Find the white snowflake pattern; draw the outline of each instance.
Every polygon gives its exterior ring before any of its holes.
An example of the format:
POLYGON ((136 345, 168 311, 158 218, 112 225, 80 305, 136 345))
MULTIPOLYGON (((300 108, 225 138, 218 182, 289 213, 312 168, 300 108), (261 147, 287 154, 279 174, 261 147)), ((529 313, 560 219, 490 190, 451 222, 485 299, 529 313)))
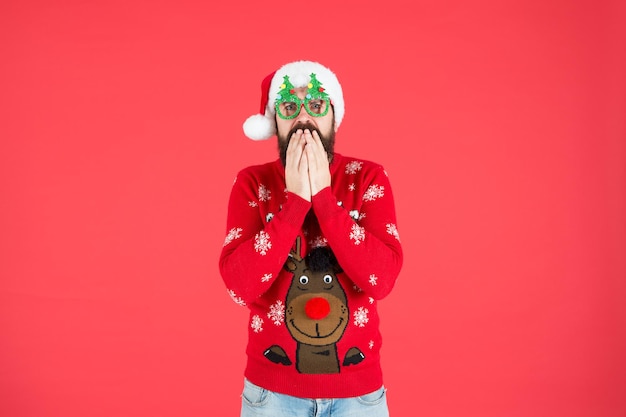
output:
POLYGON ((356 285, 353 285, 353 287, 354 291, 358 293, 362 292, 362 289, 356 285))
POLYGON ((271 198, 271 192, 265 185, 261 184, 259 186, 258 193, 258 197, 259 201, 264 202, 268 202, 271 198))
POLYGON ((255 237, 255 242, 254 247, 256 251, 262 255, 266 255, 268 250, 271 249, 272 245, 269 234, 264 231, 260 231, 255 237))
POLYGON ((358 327, 365 327, 365 324, 369 322, 369 320, 368 315, 369 311, 367 308, 363 307, 359 307, 357 311, 355 311, 353 315, 354 319, 354 325, 358 327))
POLYGON ((354 183, 350 183, 352 184, 349 184, 348 189, 350 191, 354 191, 356 189, 356 185, 354 183))
POLYGON ((317 237, 309 242, 309 245, 313 248, 321 247, 325 247, 328 246, 328 242, 327 239, 321 236, 317 236, 317 237))
POLYGON ((362 167, 362 162, 357 161, 353 161, 345 165, 346 166, 345 173, 351 175, 353 175, 360 171, 362 167))
POLYGON ((366 217, 366 214, 364 213, 360 213, 359 215, 359 219, 358 219, 359 221, 366 217))
POLYGON ((371 274, 369 277, 369 282, 372 286, 376 286, 377 284, 378 277, 374 274, 371 274))
POLYGON ((284 321, 284 316, 285 306, 281 300, 277 300, 276 303, 270 306, 270 310, 267 314, 267 317, 273 321, 276 326, 280 326, 284 321))
POLYGON ((374 304, 374 300, 375 301, 373 297, 369 297, 368 300, 370 304, 374 304))
POLYGON ((242 306, 246 306, 246 304, 244 300, 240 297, 236 295, 236 293, 232 290, 228 290, 228 293, 232 300, 238 305, 242 306))
POLYGON ((225 246, 232 242, 233 240, 241 237, 241 231, 244 229, 236 227, 230 230, 227 235, 224 242, 223 246, 225 246))
POLYGON ((374 341, 372 340, 370 340, 368 346, 370 350, 373 349, 374 345, 374 341))
POLYGON ((265 273, 261 278, 261 282, 267 282, 271 279, 273 275, 270 273, 265 273))
POLYGON ((350 232, 349 238, 353 240, 355 245, 359 245, 365 238, 365 229, 356 224, 353 224, 351 230, 351 234, 350 232))
POLYGON ((253 208, 258 207, 258 203, 254 201, 250 201, 249 200, 248 205, 253 208))
POLYGON ((386 224, 386 227, 387 233, 393 236, 399 241, 400 241, 399 234, 396 225, 392 223, 388 223, 390 224, 386 224))
POLYGON ((373 201, 384 196, 384 186, 376 185, 378 184, 372 184, 374 185, 370 185, 366 191, 363 196, 363 201, 370 202, 368 201, 373 201))
POLYGON ((251 327, 254 331, 256 333, 263 331, 263 323, 264 323, 263 319, 259 316, 255 314, 252 318, 251 323, 251 327))

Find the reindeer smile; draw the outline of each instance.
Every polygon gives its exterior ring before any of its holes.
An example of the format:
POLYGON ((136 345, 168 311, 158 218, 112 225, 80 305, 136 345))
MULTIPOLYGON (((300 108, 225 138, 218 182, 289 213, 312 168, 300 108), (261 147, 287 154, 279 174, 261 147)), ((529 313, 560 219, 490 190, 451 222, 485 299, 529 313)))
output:
POLYGON ((307 333, 299 328, 295 323, 295 319, 292 319, 289 321, 292 327, 300 333, 305 336, 316 339, 320 339, 327 338, 331 336, 340 328, 343 323, 344 319, 343 317, 339 317, 338 325, 328 333, 324 335, 320 335, 319 330, 319 322, 315 324, 316 335, 312 335, 307 333))

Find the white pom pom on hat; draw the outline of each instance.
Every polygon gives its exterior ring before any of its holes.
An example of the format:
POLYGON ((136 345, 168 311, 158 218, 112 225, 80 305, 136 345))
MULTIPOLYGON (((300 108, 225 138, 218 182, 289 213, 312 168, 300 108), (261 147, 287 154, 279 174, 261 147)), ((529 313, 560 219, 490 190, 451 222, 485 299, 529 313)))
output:
POLYGON ((256 141, 269 139, 276 134, 275 124, 273 119, 261 114, 255 114, 246 119, 243 125, 244 134, 249 138, 256 141))
POLYGON ((325 92, 329 95, 334 111, 336 127, 339 126, 343 118, 345 111, 342 88, 335 74, 328 68, 316 62, 310 61, 296 61, 284 65, 276 71, 268 75, 263 81, 261 87, 262 92, 260 112, 247 118, 243 125, 244 135, 253 140, 267 140, 276 134, 275 120, 274 97, 279 91, 285 75, 289 76, 290 81, 296 88, 307 86, 310 80, 310 74, 314 73, 324 88, 325 92))

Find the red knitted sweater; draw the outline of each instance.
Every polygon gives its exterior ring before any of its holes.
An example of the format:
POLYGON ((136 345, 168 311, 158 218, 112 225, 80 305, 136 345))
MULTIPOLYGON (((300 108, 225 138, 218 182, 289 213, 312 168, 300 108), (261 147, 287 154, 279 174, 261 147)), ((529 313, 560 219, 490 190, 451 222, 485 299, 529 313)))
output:
POLYGON ((401 268, 403 257, 397 228, 393 195, 387 175, 382 166, 371 162, 335 154, 331 166, 331 186, 322 190, 308 202, 295 194, 286 192, 283 166, 280 160, 246 168, 238 173, 231 194, 228 208, 227 233, 220 259, 220 271, 229 293, 235 302, 250 309, 249 330, 245 376, 252 382, 269 390, 305 398, 336 398, 357 396, 376 390, 383 384, 380 363, 381 337, 376 303, 391 291, 401 268))

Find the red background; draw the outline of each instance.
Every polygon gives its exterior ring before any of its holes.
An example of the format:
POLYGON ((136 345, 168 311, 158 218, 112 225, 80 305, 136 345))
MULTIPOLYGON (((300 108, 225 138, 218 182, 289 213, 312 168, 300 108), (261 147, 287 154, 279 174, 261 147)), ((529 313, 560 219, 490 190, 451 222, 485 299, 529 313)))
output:
POLYGON ((322 61, 336 71, 344 87, 347 114, 337 136, 337 152, 382 162, 388 170, 397 201, 398 224, 407 259, 395 290, 381 305, 385 378, 392 416, 626 416, 626 123, 626 12, 623 1, 396 1, 331 1, 290 3, 161 1, 12 1, 0 5, 0 415, 9 417, 148 416, 238 416, 248 313, 231 302, 217 270, 218 258, 225 234, 226 205, 232 181, 239 168, 276 157, 275 140, 254 143, 243 136, 241 124, 258 109, 261 78, 284 62, 304 58, 322 61))

